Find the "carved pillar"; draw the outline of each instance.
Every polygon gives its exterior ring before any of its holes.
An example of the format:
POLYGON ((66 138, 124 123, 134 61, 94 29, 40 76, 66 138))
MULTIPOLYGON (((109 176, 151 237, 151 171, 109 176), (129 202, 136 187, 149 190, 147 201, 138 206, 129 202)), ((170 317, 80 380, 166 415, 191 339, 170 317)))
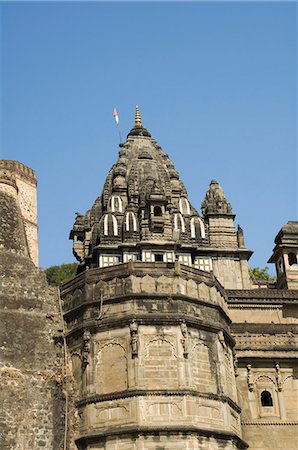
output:
POLYGON ((189 350, 189 335, 186 323, 183 321, 180 325, 182 336, 181 342, 182 344, 183 350, 183 354, 184 358, 188 358, 189 350))
POLYGON ((129 383, 131 386, 131 382, 134 387, 138 386, 139 380, 139 328, 137 323, 134 319, 129 325, 130 335, 131 358, 131 360, 128 365, 132 368, 132 371, 129 383))
POLYGON ((279 363, 276 363, 275 366, 276 374, 275 374, 277 389, 277 394, 279 406, 280 415, 281 419, 285 420, 286 418, 286 411, 285 409, 283 396, 282 389, 282 378, 280 370, 280 366, 279 363))

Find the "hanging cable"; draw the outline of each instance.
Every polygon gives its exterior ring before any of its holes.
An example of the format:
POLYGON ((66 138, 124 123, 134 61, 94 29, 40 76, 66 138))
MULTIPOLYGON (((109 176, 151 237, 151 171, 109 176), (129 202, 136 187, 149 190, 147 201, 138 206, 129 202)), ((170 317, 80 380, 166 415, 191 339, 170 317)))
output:
POLYGON ((58 297, 60 313, 62 325, 63 341, 64 354, 65 376, 65 416, 64 437, 64 441, 63 450, 67 450, 67 444, 68 424, 68 396, 67 375, 68 361, 67 352, 67 348, 65 331, 63 314, 61 297, 60 294, 60 289, 58 286, 58 297))

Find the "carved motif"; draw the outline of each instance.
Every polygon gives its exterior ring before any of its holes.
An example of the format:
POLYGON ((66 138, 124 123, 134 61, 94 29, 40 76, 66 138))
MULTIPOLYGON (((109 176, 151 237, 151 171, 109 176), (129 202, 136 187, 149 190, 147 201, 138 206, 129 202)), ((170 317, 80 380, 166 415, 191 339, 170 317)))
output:
POLYGON ((250 364, 247 364, 247 383, 249 391, 252 392, 254 389, 254 383, 252 379, 251 366, 250 364))
POLYGON ((130 324, 131 345, 132 354, 132 358, 138 357, 138 325, 136 321, 134 319, 130 324))
POLYGON ((218 337, 220 344, 221 344, 224 351, 225 356, 228 358, 229 358, 228 346, 226 344, 224 335, 223 331, 219 331, 218 333, 218 337))
POLYGON ((180 325, 182 336, 181 342, 183 347, 183 354, 184 358, 188 358, 189 350, 189 335, 187 326, 184 320, 180 325))
POLYGON ((234 349, 233 350, 233 362, 235 377, 238 377, 239 373, 238 372, 238 358, 236 353, 234 349))
POLYGON ((282 390, 282 384, 283 384, 281 375, 280 371, 280 367, 279 363, 276 363, 275 365, 276 375, 275 375, 277 387, 278 391, 281 392, 282 390))
POLYGON ((91 334, 89 330, 85 330, 83 334, 83 344, 81 354, 82 366, 82 370, 84 371, 89 363, 89 360, 88 362, 91 346, 91 334))

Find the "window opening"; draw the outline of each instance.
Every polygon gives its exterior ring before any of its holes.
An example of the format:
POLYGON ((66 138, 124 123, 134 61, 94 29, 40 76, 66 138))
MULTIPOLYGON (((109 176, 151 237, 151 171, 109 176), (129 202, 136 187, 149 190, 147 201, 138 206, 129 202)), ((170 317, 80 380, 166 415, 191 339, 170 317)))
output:
POLYGON ((293 253, 289 253, 288 255, 289 263, 290 266, 295 265, 297 265, 297 255, 293 253))
POLYGON ((162 216, 162 210, 160 206, 155 206, 154 209, 154 216, 158 216, 158 217, 162 216))
POLYGON ((261 403, 263 407, 272 407, 273 405, 272 397, 270 392, 268 391, 263 391, 261 394, 261 403))
POLYGON ((155 262, 163 262, 163 254, 158 254, 158 253, 154 255, 154 258, 155 262))
POLYGON ((283 268, 283 264, 281 258, 278 262, 278 267, 280 271, 280 272, 284 272, 283 268))

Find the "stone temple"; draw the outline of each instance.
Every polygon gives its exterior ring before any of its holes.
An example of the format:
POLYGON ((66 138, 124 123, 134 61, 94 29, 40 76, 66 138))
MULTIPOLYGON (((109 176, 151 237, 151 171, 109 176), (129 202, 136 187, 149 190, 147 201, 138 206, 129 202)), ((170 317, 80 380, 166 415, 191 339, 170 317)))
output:
POLYGON ((250 279, 248 264, 252 251, 246 248, 242 229, 234 224, 235 215, 218 182, 212 179, 199 212, 189 203, 187 192, 172 161, 143 125, 137 107, 134 126, 120 148, 118 159, 109 172, 100 195, 85 215, 77 214, 70 236, 73 241, 73 252, 79 263, 76 277, 62 286, 59 292, 47 287, 44 274, 37 266, 36 178, 32 170, 15 161, 0 161, 0 304, 1 400, 0 448, 18 450, 243 450, 298 450, 298 222, 288 222, 277 234, 274 250, 268 262, 276 264, 276 283, 256 283, 250 279))

